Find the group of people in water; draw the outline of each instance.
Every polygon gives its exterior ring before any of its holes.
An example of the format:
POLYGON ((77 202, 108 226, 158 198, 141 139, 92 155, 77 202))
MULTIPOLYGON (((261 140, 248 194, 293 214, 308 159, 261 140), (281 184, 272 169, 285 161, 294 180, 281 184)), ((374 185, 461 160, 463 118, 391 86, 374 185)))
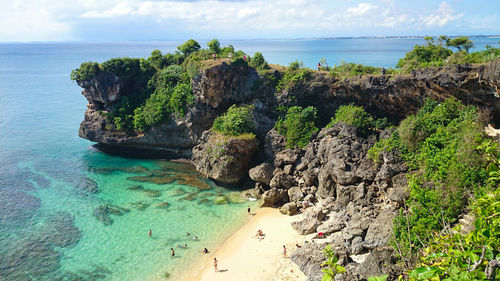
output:
MULTIPOLYGON (((178 247, 180 248, 187 249, 188 247, 189 246, 185 243, 183 244, 179 244, 178 247)), ((208 254, 209 252, 210 251, 206 248, 204 248, 200 250, 201 253, 208 254)), ((175 256, 175 252, 174 248, 170 248, 171 252, 171 256, 173 257, 175 256)), ((190 239, 194 241, 199 241, 199 238, 196 236, 190 239)), ((149 229, 148 234, 149 237, 152 237, 152 231, 153 230, 149 229)), ((191 234, 188 232, 186 232, 186 236, 190 236, 191 234)))

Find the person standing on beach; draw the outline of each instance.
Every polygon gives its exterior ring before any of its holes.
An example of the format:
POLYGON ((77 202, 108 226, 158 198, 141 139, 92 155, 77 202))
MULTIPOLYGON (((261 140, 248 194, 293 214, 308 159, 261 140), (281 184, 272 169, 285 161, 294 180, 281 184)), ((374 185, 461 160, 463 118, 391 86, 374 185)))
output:
POLYGON ((214 259, 214 266, 215 272, 218 272, 218 269, 217 264, 218 262, 215 256, 214 259))
POLYGON ((151 237, 152 235, 152 230, 150 229, 148 233, 148 236, 151 237))
POLYGON ((247 210, 248 214, 251 214, 251 209, 249 205, 248 204, 247 210))
POLYGON ((175 256, 175 252, 173 248, 171 248, 171 256, 174 257, 175 256))
POLYGON ((284 244, 283 247, 283 254, 285 259, 287 256, 286 252, 287 250, 284 244))

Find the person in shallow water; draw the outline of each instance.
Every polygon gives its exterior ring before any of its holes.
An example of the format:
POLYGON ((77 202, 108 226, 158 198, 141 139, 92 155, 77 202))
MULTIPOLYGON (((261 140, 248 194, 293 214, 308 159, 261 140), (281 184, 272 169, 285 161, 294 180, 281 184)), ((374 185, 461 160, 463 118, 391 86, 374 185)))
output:
POLYGON ((173 248, 171 248, 171 256, 174 257, 175 256, 175 252, 173 248))
POLYGON ((206 248, 205 248, 199 252, 207 254, 209 253, 209 250, 206 248))
POLYGON ((152 235, 152 230, 150 229, 148 233, 148 236, 151 237, 152 235))

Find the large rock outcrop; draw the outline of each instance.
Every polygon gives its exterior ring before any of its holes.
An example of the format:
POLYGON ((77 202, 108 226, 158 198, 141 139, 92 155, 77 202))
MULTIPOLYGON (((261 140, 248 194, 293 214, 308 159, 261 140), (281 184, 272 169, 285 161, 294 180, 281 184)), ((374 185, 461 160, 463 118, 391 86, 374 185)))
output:
POLYGON ((203 134, 200 144, 193 148, 193 155, 192 159, 198 171, 206 176, 219 182, 231 184, 241 181, 247 174, 251 160, 258 146, 258 142, 255 137, 249 138, 244 138, 224 136, 211 131, 208 131, 203 134))

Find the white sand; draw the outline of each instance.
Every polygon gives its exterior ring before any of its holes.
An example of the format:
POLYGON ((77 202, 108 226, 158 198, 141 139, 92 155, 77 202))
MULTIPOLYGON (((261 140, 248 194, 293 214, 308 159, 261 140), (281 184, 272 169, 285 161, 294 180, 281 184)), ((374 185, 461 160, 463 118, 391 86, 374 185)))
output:
POLYGON ((187 272, 185 281, 232 281, 236 280, 255 281, 307 281, 306 277, 294 263, 290 261, 289 256, 296 248, 295 243, 302 244, 304 237, 298 234, 289 224, 298 218, 281 215, 277 209, 267 208, 260 208, 245 225, 234 234, 215 252, 205 256, 205 265, 198 269, 193 268, 190 272, 187 272), (260 228, 264 232, 265 238, 260 240, 254 236, 260 228), (213 257, 217 257, 219 273, 214 271, 213 257), (287 246, 287 257, 283 258, 283 245, 287 246))

